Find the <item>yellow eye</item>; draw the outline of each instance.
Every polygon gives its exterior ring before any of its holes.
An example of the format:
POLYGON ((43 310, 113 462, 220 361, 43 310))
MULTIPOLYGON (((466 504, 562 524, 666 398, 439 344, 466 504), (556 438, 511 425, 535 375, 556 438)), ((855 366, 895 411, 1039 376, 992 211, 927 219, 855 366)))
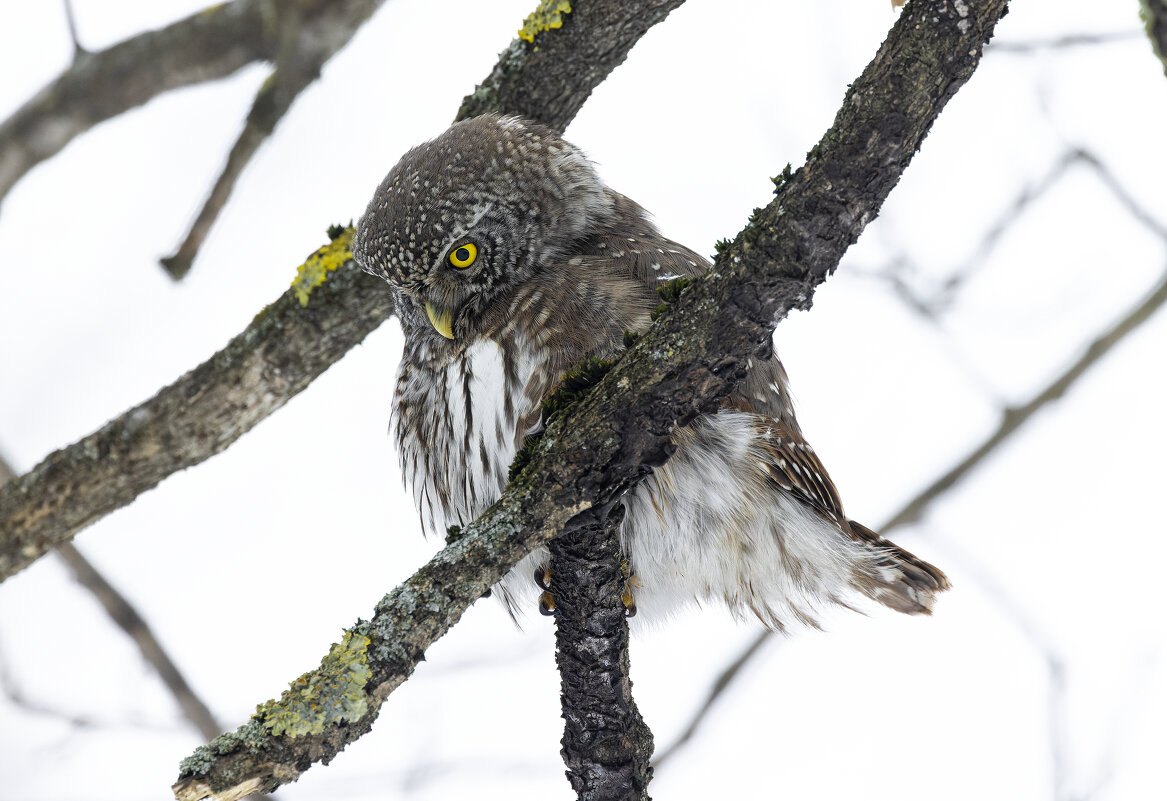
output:
POLYGON ((450 253, 449 258, 450 264, 457 269, 464 269, 472 265, 476 259, 477 253, 477 247, 472 243, 468 242, 460 246, 450 253))

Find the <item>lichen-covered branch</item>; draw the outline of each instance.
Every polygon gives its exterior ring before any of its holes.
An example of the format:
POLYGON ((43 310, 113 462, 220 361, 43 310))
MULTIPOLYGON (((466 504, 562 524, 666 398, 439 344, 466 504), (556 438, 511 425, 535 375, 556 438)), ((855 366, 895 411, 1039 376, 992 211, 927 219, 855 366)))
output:
MULTIPOLYGON (((235 0, 210 7, 161 29, 143 33, 97 53, 78 51, 71 66, 0 125, 0 198, 34 166, 56 154, 75 137, 101 122, 139 106, 167 91, 227 76, 256 60, 275 61, 280 44, 279 18, 289 7, 289 0, 235 0)), ((305 41, 331 42, 340 37, 347 41, 350 20, 365 20, 384 0, 293 0, 302 15, 305 41)))
MULTIPOLYGON (((290 291, 270 305, 229 346, 153 397, 115 419, 99 431, 47 457, 28 474, 0 489, 0 580, 7 578, 96 520, 124 505, 174 472, 199 463, 222 450, 305 387, 391 314, 391 304, 383 284, 362 276, 350 260, 338 269, 323 291, 317 291, 307 309, 301 309, 290 291)), ((528 114, 562 131, 579 107, 553 103, 547 109, 529 106, 523 74, 530 69, 551 70, 560 82, 556 91, 544 84, 548 98, 588 94, 627 54, 610 41, 611 51, 586 64, 573 60, 571 69, 561 69, 544 57, 528 65, 516 65, 509 73, 514 80, 490 92, 495 106, 483 109, 528 114)), ((584 2, 601 10, 615 32, 647 29, 640 4, 608 0, 584 2)), ((552 36, 539 34, 540 47, 549 47, 549 37, 578 41, 604 33, 584 26, 565 25, 552 36)))
POLYGON ((649 29, 660 22, 685 0, 629 0, 622 2, 577 0, 573 4, 562 0, 542 0, 538 9, 527 20, 519 35, 501 55, 492 72, 464 101, 457 115, 458 121, 502 108, 563 131, 592 92, 613 69, 624 61, 633 46, 649 29), (556 30, 556 35, 545 35, 547 30, 556 30))
POLYGON ((811 295, 878 211, 947 101, 969 79, 998 20, 1007 12, 1006 0, 969 4, 912 0, 862 76, 850 88, 833 125, 800 170, 779 185, 774 202, 756 214, 734 241, 722 248, 708 278, 689 285, 679 300, 579 404, 551 424, 525 469, 489 510, 412 578, 381 601, 371 622, 359 622, 353 631, 371 640, 364 652, 371 675, 363 690, 367 709, 361 717, 325 727, 323 734, 272 736, 261 718, 199 750, 184 766, 175 789, 179 799, 239 798, 244 789, 270 789, 301 774, 312 762, 330 760, 341 747, 367 731, 387 694, 404 680, 425 651, 483 591, 533 547, 547 541, 583 511, 606 508, 651 468, 668 458, 671 429, 712 408, 739 382, 749 357, 767 354, 775 323, 792 308, 808 308, 811 295))

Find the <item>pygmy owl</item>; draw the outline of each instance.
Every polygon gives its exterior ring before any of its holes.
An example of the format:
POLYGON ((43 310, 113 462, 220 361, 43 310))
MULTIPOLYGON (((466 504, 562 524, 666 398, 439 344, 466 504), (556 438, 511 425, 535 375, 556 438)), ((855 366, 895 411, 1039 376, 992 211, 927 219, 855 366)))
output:
MULTIPOLYGON (((540 426, 540 405, 567 371, 587 357, 611 358, 623 349, 624 331, 643 332, 660 300, 654 288, 675 276, 700 276, 710 265, 704 257, 662 236, 639 205, 605 185, 581 151, 544 126, 513 117, 487 115, 457 123, 437 138, 410 150, 381 182, 357 228, 351 247, 358 265, 390 283, 406 341, 397 376, 391 431, 425 531, 444 537, 449 526, 468 524, 501 495, 516 448, 540 426)), ((782 362, 775 356, 750 362, 743 384, 716 412, 672 432, 675 454, 626 496, 620 539, 632 573, 625 602, 645 616, 658 619, 693 601, 724 601, 735 614, 752 613, 772 629, 794 620, 812 625, 827 604, 849 604, 859 594, 904 613, 929 613, 936 593, 950 586, 943 572, 846 517, 834 484, 798 427, 782 362)), ((539 596, 545 613, 553 602, 536 582, 547 578, 548 551, 542 547, 524 559, 494 589, 513 613, 539 596)))

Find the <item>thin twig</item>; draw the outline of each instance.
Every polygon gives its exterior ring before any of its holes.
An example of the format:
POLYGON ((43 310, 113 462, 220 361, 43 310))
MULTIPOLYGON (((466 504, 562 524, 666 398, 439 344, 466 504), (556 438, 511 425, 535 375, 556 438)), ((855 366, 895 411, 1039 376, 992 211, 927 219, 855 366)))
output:
POLYGON ((1045 39, 1012 42, 1007 40, 993 42, 986 50, 986 54, 995 53, 1005 53, 1013 55, 1030 54, 1042 51, 1068 49, 1087 46, 1096 46, 1128 41, 1141 37, 1143 33, 1137 30, 1127 30, 1102 33, 1073 34, 1045 39))
POLYGON ((653 762, 654 769, 659 769, 686 744, 694 735, 716 702, 747 665, 767 642, 771 640, 771 631, 767 630, 760 635, 754 637, 750 643, 737 658, 720 672, 707 694, 702 705, 690 720, 689 724, 673 743, 657 754, 653 762))
POLYGON ((180 246, 174 254, 161 259, 162 266, 174 280, 181 280, 189 271, 203 243, 230 197, 239 178, 261 146, 274 131, 298 96, 319 77, 323 65, 345 46, 381 3, 368 3, 345 15, 328 36, 321 36, 317 30, 305 30, 303 12, 299 4, 280 6, 280 40, 275 69, 257 93, 242 129, 228 156, 224 166, 180 246))
POLYGON ((1081 356, 1053 381, 1023 405, 1005 409, 997 429, 979 446, 955 466, 923 490, 886 523, 882 530, 886 531, 918 521, 927 507, 939 496, 950 489, 984 460, 1042 408, 1059 399, 1086 373, 1129 334, 1152 317, 1167 301, 1167 272, 1161 280, 1141 302, 1089 345, 1081 356))
MULTIPOLYGON (((151 666, 174 697, 186 719, 209 741, 222 731, 222 727, 208 707, 191 688, 174 662, 169 656, 140 613, 71 543, 64 543, 57 549, 60 556, 70 568, 79 584, 91 592, 116 624, 135 642, 146 662, 151 666)), ((14 477, 14 473, 5 459, 0 455, 0 487, 14 477)))
POLYGON ((80 45, 77 29, 76 20, 72 0, 63 0, 64 7, 68 29, 73 46, 75 60, 89 52, 80 45))
POLYGON ((209 741, 222 731, 222 726, 207 706, 193 690, 140 613, 77 549, 72 543, 64 543, 58 549, 58 553, 72 571, 78 583, 92 593, 116 625, 134 641, 144 659, 154 670, 175 699, 185 718, 209 741))

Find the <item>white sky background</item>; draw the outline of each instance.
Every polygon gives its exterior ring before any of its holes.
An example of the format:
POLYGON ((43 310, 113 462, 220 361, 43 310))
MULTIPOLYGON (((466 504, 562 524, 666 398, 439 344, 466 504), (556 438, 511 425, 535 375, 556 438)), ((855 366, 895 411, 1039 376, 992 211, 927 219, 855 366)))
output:
MULTIPOLYGON (((1054 798, 1051 729, 1063 740, 1071 790, 1098 799, 1144 798, 1160 792, 1167 714, 1162 601, 1166 319, 1160 314, 896 540, 947 570, 955 585, 929 621, 882 611, 831 618, 829 629, 772 641, 650 789, 657 799, 724 797, 1019 799, 1054 798), (1050 727, 1045 648, 1066 666, 1064 720, 1050 727)), ((18 183, 0 208, 4 310, 0 317, 0 450, 21 473, 207 359, 289 285, 295 266, 324 241, 326 226, 358 217, 382 176, 408 147, 441 132, 535 3, 390 1, 302 96, 248 169, 187 280, 176 286, 156 263, 175 248, 219 168, 268 69, 252 66, 229 80, 169 94, 92 130, 18 183)), ((1025 401, 1157 282, 1167 266, 1165 243, 1133 218, 1089 167, 1075 166, 1025 211, 976 269, 938 328, 909 309, 876 274, 899 254, 916 264, 910 283, 925 292, 970 260, 983 236, 1024 187, 1038 184, 1070 145, 1089 149, 1160 226, 1167 225, 1167 81, 1143 37, 1111 44, 1020 54, 993 52, 949 105, 885 208, 805 312, 780 324, 776 339, 793 381, 804 429, 830 469, 853 516, 875 527, 993 430, 1002 403, 1025 401)), ((81 534, 76 543, 141 610, 202 697, 231 728, 318 661, 332 641, 439 546, 422 539, 385 430, 401 331, 391 322, 224 454, 177 476, 81 534)), ((607 181, 651 210, 665 233, 707 254, 773 195, 769 176, 801 163, 895 19, 883 1, 692 2, 651 31, 587 103, 567 135, 592 156, 607 181)), ((136 650, 51 556, 0 586, 0 670, 29 700, 89 722, 83 727, 0 700, 0 800, 168 799, 179 761, 200 741, 136 650)), ((277 794, 283 799, 572 799, 558 751, 561 732, 551 624, 536 615, 517 633, 495 601, 478 602, 385 706, 372 733, 277 794)), ((713 677, 758 631, 707 608, 633 640, 634 695, 663 749, 702 701, 713 677)), ((0 0, 0 117, 6 116, 68 64, 70 43, 58 3, 0 0)), ((1136 2, 1018 2, 997 30, 1000 42, 1138 29, 1136 2)), ((197 2, 75 0, 81 40, 92 50, 198 10, 197 2)))

